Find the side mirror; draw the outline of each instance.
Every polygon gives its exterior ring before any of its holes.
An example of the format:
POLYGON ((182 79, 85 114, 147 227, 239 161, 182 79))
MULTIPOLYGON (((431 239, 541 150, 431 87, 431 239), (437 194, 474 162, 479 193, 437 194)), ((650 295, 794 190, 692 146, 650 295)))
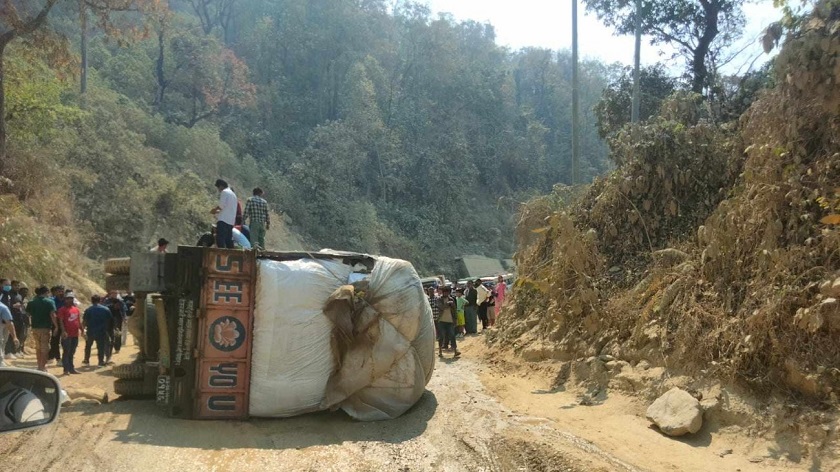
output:
POLYGON ((56 420, 59 413, 61 388, 58 380, 52 375, 38 371, 14 368, 0 368, 0 433, 27 429, 46 425, 56 420))

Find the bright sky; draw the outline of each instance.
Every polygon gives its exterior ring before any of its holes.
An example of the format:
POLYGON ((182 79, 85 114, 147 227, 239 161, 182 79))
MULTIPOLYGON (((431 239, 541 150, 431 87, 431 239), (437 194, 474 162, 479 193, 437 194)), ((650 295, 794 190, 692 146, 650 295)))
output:
MULTIPOLYGON (((449 12, 458 20, 470 19, 490 23, 495 27, 498 43, 516 49, 528 46, 535 46, 555 49, 571 49, 571 0, 424 0, 435 13, 449 12)), ((581 57, 597 58, 609 63, 614 62, 632 64, 634 43, 632 36, 615 36, 613 31, 601 24, 595 15, 587 14, 582 1, 578 0, 579 20, 579 45, 581 57)), ((756 62, 756 67, 766 60, 757 37, 766 26, 780 17, 781 13, 772 6, 772 0, 762 0, 745 5, 744 10, 748 22, 742 39, 735 50, 747 46, 746 50, 727 68, 729 72, 736 72, 741 66, 745 69, 754 58, 761 56, 756 62)), ((642 63, 670 62, 671 50, 661 53, 658 46, 652 46, 643 39, 642 46, 642 63)), ((680 68, 683 64, 672 64, 680 68)))

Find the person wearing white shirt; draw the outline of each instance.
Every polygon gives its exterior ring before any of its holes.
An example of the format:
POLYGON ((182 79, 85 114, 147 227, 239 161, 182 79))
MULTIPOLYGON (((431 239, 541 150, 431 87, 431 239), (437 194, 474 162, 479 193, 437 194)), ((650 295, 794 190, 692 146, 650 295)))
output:
POLYGON ((229 187, 226 181, 219 179, 214 183, 220 194, 219 205, 212 209, 211 213, 217 216, 216 243, 218 248, 234 249, 233 232, 233 227, 235 223, 238 200, 235 194, 229 187))
POLYGON ((491 290, 484 285, 480 279, 476 279, 475 284, 477 291, 478 317, 482 324, 482 330, 486 330, 489 325, 488 311, 490 299, 492 294, 491 290))

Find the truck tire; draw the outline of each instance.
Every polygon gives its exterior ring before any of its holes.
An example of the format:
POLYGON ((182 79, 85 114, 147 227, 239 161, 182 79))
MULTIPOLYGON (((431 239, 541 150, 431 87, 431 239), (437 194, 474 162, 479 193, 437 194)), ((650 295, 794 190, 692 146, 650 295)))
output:
POLYGON ((142 379, 118 379, 114 381, 114 390, 117 395, 134 398, 152 397, 156 394, 154 388, 150 386, 142 379))
POLYGON ((144 349, 147 360, 155 361, 159 361, 160 338, 156 307, 155 309, 154 299, 158 295, 151 295, 147 297, 146 306, 146 312, 144 332, 144 349))
POLYGON ((131 260, 129 256, 124 258, 116 258, 106 259, 104 263, 104 269, 107 274, 120 275, 130 275, 130 266, 131 260))
POLYGON ((117 291, 129 291, 130 277, 129 275, 109 275, 111 274, 105 276, 105 287, 106 291, 116 290, 117 291))
POLYGON ((140 380, 144 379, 145 367, 143 363, 134 363, 132 364, 126 364, 118 365, 113 368, 113 374, 117 379, 130 380, 140 380))

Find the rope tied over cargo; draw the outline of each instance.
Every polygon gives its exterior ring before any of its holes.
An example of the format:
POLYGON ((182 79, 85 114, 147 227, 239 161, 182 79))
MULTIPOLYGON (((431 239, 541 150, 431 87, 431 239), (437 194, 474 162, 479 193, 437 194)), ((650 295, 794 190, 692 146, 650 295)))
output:
POLYGON ((379 332, 378 327, 379 315, 366 298, 370 293, 370 281, 364 280, 339 287, 328 299, 324 308, 324 314, 331 322, 333 327, 332 332, 331 345, 335 368, 333 372, 333 377, 340 371, 343 365, 343 360, 348 351, 362 344, 373 346, 379 338, 379 332))

